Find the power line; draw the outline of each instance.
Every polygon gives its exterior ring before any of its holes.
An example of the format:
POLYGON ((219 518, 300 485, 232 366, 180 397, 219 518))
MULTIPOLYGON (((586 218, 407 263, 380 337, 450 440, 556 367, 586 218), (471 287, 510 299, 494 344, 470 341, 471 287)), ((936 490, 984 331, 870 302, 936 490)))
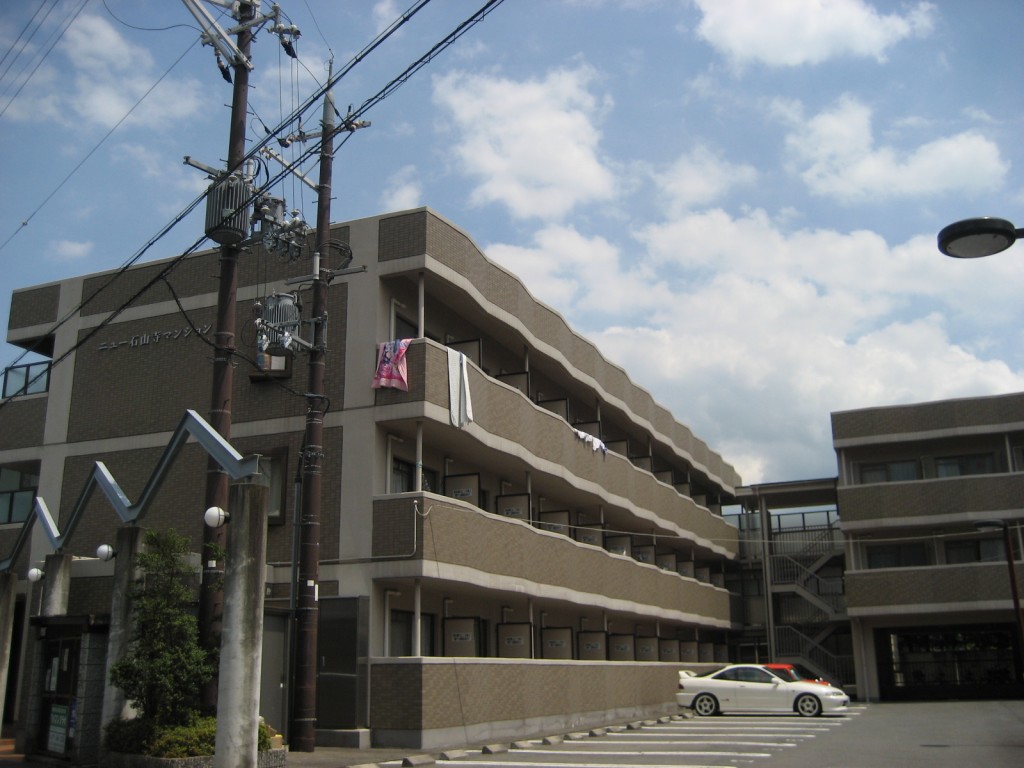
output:
MULTIPOLYGON (((296 121, 349 72, 432 0, 420 0, 383 31, 361 51, 336 75, 307 99, 275 128, 254 144, 243 160, 252 160, 275 137, 296 121)), ((347 119, 349 126, 354 117, 365 113, 390 95, 413 75, 500 5, 505 0, 490 0, 401 73, 360 106, 358 111, 349 115, 347 119)), ((106 289, 145 253, 199 205, 209 194, 208 188, 143 246, 108 280, 51 327, 45 336, 49 336, 106 289)), ((196 251, 208 238, 204 235, 166 265, 164 269, 59 357, 51 362, 51 369, 65 360, 123 312, 153 285, 171 272, 188 255, 196 251)), ((238 209, 242 211, 289 173, 289 169, 283 169, 261 186, 256 188, 238 209)), ((296 168, 320 150, 322 138, 306 149, 293 164, 296 168)), ((10 365, 14 365, 29 353, 39 348, 40 342, 24 352, 10 365)), ((335 151, 345 144, 352 135, 350 130, 339 144, 335 151)), ((224 216, 225 222, 236 215, 237 209, 224 216)), ((0 401, 1 408, 15 398, 0 401)))
POLYGON ((31 220, 47 204, 141 104, 184 58, 189 52, 198 43, 198 39, 187 48, 107 132, 66 175, 32 212, 19 225, 0 245, 0 252, 4 249, 18 233, 28 225, 31 220))
POLYGON ((90 0, 82 0, 76 11, 70 16, 66 22, 51 39, 43 54, 39 58, 35 65, 29 73, 17 88, 15 92, 0 111, 0 117, 4 114, 21 92, 50 53, 57 43, 63 36, 66 31, 77 18, 90 0))

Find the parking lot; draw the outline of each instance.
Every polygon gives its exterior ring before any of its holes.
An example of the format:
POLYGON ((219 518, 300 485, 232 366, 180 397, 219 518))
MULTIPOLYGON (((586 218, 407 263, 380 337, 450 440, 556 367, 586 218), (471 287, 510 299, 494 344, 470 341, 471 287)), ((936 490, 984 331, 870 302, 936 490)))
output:
MULTIPOLYGON (((940 702, 853 704, 845 716, 813 718, 793 716, 724 716, 648 721, 581 733, 456 750, 377 763, 389 767, 433 762, 453 768, 487 768, 501 766, 541 768, 723 767, 786 768, 928 768, 975 766, 1017 768, 1024 764, 1024 701, 940 702)), ((319 765, 341 766, 354 764, 327 760, 319 765)), ((290 755, 289 766, 303 765, 296 755, 290 755)))

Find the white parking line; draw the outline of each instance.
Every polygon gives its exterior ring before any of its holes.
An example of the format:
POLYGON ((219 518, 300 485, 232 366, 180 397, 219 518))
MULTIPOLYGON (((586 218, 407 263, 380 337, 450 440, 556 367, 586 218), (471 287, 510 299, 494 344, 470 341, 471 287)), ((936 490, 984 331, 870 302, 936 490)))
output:
MULTIPOLYGON (((683 763, 675 762, 668 764, 615 762, 617 763, 552 762, 544 761, 537 763, 522 763, 522 765, 542 765, 546 768, 736 768, 736 760, 728 763, 683 763)), ((495 768, 496 762, 457 760, 451 761, 437 760, 436 765, 462 766, 466 768, 495 768)), ((512 763, 505 762, 497 765, 509 765, 512 763)))
MULTIPOLYGON (((675 744, 685 744, 686 746, 699 745, 711 746, 715 745, 728 746, 749 746, 770 747, 774 746, 787 747, 794 747, 798 745, 794 742, 774 741, 745 741, 739 742, 735 740, 717 740, 665 739, 659 739, 654 743, 675 744)), ((614 746, 651 746, 651 740, 623 740, 615 739, 614 746)), ((587 743, 575 742, 574 745, 584 745, 587 743)))
MULTIPOLYGON (((562 750, 518 750, 506 754, 513 755, 531 756, 540 755, 561 755, 585 753, 588 757, 631 757, 635 755, 654 758, 696 757, 709 758, 772 758, 771 752, 720 752, 712 750, 681 750, 677 751, 643 750, 635 750, 627 756, 620 751, 610 750, 573 750, 569 752, 562 750)), ((459 766, 464 763, 460 759, 459 766)))

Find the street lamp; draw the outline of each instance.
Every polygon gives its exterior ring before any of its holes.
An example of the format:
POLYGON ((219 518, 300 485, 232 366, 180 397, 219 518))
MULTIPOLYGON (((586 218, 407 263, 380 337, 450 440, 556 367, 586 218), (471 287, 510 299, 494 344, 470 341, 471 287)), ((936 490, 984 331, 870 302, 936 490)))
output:
POLYGON ((939 232, 937 240, 939 251, 945 255, 957 258, 977 258, 992 255, 1007 249, 1019 238, 1024 236, 1024 229, 1018 229, 1010 222, 1004 219, 992 217, 982 217, 964 220, 948 225, 939 232))
POLYGON ((974 523, 977 530, 990 530, 1001 529, 1003 534, 1004 546, 1010 581, 1012 606, 1018 632, 1017 641, 1018 650, 1017 655, 1017 682, 1024 682, 1024 617, 1021 613, 1013 554, 1013 549, 1010 528, 1005 520, 985 520, 974 523))

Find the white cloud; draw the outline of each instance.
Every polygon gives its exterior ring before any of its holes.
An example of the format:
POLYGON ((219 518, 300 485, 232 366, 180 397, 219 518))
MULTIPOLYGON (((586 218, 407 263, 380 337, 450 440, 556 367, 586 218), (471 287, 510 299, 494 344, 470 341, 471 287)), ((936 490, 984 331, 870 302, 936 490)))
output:
MULTIPOLYGON (((978 306, 1003 306, 1024 276, 1024 268, 1011 260, 993 261, 980 271, 937 255, 933 237, 921 236, 893 246, 873 232, 808 229, 788 232, 761 210, 737 218, 715 210, 688 214, 636 231, 639 248, 631 256, 631 270, 659 275, 656 297, 643 308, 634 302, 631 320, 619 314, 583 319, 570 311, 570 320, 716 450, 736 466, 745 482, 835 474, 828 414, 849 408, 1015 391, 1024 388, 1024 376, 984 349, 984 325, 1003 329, 1020 318, 977 317, 978 306)), ((565 275, 562 293, 574 297, 590 278, 579 274, 576 285, 565 275)))
POLYGON ((422 185, 418 178, 415 166, 408 165, 402 167, 391 176, 383 193, 381 202, 382 210, 403 210, 422 206, 422 185))
POLYGON ((401 11, 397 0, 379 0, 373 4, 372 14, 375 27, 378 32, 386 28, 399 16, 401 11))
POLYGON ((688 153, 679 157, 668 170, 654 174, 655 182, 665 196, 664 205, 670 213, 678 213, 691 208, 716 202, 735 186, 753 184, 757 177, 757 172, 752 166, 732 164, 704 146, 698 146, 688 153))
POLYGON ((74 76, 70 81, 52 83, 59 93, 67 86, 67 92, 57 99, 52 92, 34 104, 44 107, 52 118, 68 122, 72 119, 97 124, 106 128, 112 127, 133 109, 127 123, 153 128, 177 125, 195 115, 200 110, 202 86, 194 80, 179 80, 166 76, 147 97, 146 92, 160 79, 161 74, 147 49, 130 43, 104 18, 83 13, 68 29, 58 48, 70 61, 74 76))
POLYGON ((475 204, 503 203, 516 218, 538 218, 555 222, 583 203, 608 201, 615 196, 615 178, 598 153, 600 134, 596 124, 605 105, 588 90, 594 73, 585 65, 573 69, 558 69, 541 78, 517 81, 501 77, 455 72, 434 79, 434 102, 450 114, 456 134, 455 156, 463 172, 478 180, 471 197, 475 204))
POLYGON ((703 15, 697 31, 713 47, 737 64, 760 63, 780 67, 816 64, 841 56, 869 57, 883 62, 888 48, 909 37, 926 35, 932 30, 936 9, 931 3, 919 2, 904 13, 883 15, 863 0, 787 0, 783 2, 766 2, 762 0, 695 0, 703 15))
POLYGON ((493 244, 485 249, 489 257, 503 265, 519 277, 533 294, 542 301, 561 310, 599 317, 623 317, 647 313, 650 307, 671 300, 671 294, 662 279, 647 265, 625 260, 615 245, 600 237, 586 237, 570 226, 551 225, 535 233, 533 247, 493 244))
POLYGON ((62 261, 77 261, 88 257, 93 251, 94 247, 94 243, 90 242, 83 242, 68 240, 51 241, 50 248, 51 255, 55 260, 62 261))
POLYGON ((997 145, 979 133, 971 131, 934 139, 908 151, 901 151, 891 146, 875 146, 870 107, 848 95, 842 97, 830 108, 803 122, 798 118, 799 110, 793 103, 777 103, 773 113, 796 124, 786 141, 789 157, 802 178, 813 193, 849 203, 879 201, 901 198, 934 196, 954 191, 965 196, 1000 188, 1005 177, 1006 166, 997 145))

